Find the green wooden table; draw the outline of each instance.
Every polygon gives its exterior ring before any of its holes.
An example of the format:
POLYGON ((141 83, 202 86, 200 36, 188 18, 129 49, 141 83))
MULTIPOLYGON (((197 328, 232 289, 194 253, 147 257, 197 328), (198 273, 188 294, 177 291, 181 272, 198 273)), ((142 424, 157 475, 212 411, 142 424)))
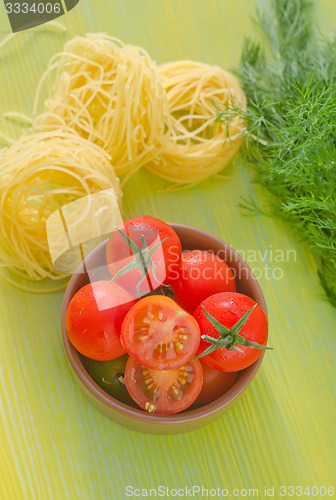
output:
MULTIPOLYGON (((251 183, 252 173, 245 164, 225 170, 228 179, 213 178, 192 189, 177 193, 157 193, 166 183, 145 171, 139 172, 124 188, 124 214, 126 218, 141 214, 150 214, 168 221, 194 225, 217 235, 242 252, 259 278, 268 304, 270 324, 270 343, 275 350, 267 353, 256 378, 241 398, 224 417, 207 427, 184 435, 166 436, 141 435, 118 426, 99 413, 86 401, 75 383, 63 352, 60 330, 61 292, 50 295, 34 295, 19 291, 5 282, 0 281, 0 500, 100 500, 128 498, 126 488, 182 488, 195 486, 225 489, 233 496, 248 497, 248 489, 259 489, 259 498, 265 498, 264 487, 275 487, 274 498, 283 498, 281 486, 321 487, 333 485, 336 467, 335 452, 335 311, 323 300, 314 259, 309 249, 299 244, 290 227, 272 219, 244 217, 237 205, 241 196, 252 194, 257 201, 264 198, 265 192, 251 183)), ((146 48, 158 63, 189 58, 218 64, 228 69, 238 63, 243 36, 255 33, 250 18, 255 8, 255 0, 81 0, 77 7, 60 20, 68 28, 64 34, 41 27, 20 33, 0 50, 1 112, 16 110, 31 113, 37 83, 50 57, 61 49, 65 40, 86 32, 103 31, 146 48)), ((318 21, 324 32, 329 32, 336 23, 336 9, 332 0, 318 2, 318 21)), ((2 118, 1 130, 14 136, 19 136, 20 128, 2 118)), ((10 32, 3 8, 0 13, 0 30, 4 38, 10 32)), ((211 498, 211 491, 197 494, 193 498, 211 498)), ((323 490, 316 497, 322 498, 323 490)))

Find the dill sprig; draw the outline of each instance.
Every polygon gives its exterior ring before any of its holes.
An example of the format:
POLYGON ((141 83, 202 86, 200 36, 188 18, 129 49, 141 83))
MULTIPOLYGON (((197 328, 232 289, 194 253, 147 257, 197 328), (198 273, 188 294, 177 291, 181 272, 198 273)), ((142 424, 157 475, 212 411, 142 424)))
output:
MULTIPOLYGON (((319 258, 319 277, 330 301, 336 308, 336 72, 336 38, 319 38, 314 30, 313 15, 313 5, 305 0, 271 0, 266 10, 258 11, 257 23, 263 34, 263 42, 257 43, 250 40, 245 41, 239 66, 236 71, 247 97, 248 109, 244 114, 248 127, 246 155, 256 164, 256 181, 267 188, 270 194, 267 213, 280 217, 291 223, 302 240, 314 250, 319 258)), ((228 120, 228 114, 240 111, 223 109, 219 104, 216 120, 228 120)), ((263 213, 254 200, 249 200, 241 205, 255 212, 263 213)))

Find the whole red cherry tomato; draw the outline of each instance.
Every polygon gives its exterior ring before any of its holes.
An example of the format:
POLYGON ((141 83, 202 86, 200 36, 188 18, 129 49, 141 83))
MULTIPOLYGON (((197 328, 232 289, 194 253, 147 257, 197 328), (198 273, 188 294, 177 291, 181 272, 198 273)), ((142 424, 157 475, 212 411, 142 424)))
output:
POLYGON ((165 222, 150 216, 143 216, 130 219, 112 233, 107 243, 106 256, 107 264, 110 272, 115 281, 133 294, 139 297, 159 288, 163 284, 173 285, 178 283, 182 250, 181 243, 175 231, 165 222))
POLYGON ((196 320, 171 299, 162 295, 151 295, 138 301, 127 314, 123 322, 121 332, 121 341, 129 355, 143 365, 154 370, 172 369, 180 367, 193 358, 200 343, 200 330, 196 320))
POLYGON ((172 370, 152 370, 145 367, 130 357, 126 364, 125 375, 125 379, 127 390, 134 401, 143 409, 150 413, 165 414, 173 414, 186 409, 193 403, 201 391, 203 379, 203 372, 201 363, 197 360, 191 361, 180 367, 172 370))
POLYGON ((107 281, 97 281, 89 284, 80 289, 72 298, 67 309, 65 318, 67 335, 70 341, 77 350, 86 357, 97 360, 111 360, 123 355, 126 352, 120 341, 120 334, 122 322, 126 314, 136 301, 132 295, 115 283, 107 281))
POLYGON ((235 292, 223 292, 207 298, 195 309, 194 316, 198 323, 201 331, 202 339, 197 354, 198 356, 213 345, 202 338, 204 335, 214 339, 218 339, 222 342, 228 341, 227 347, 219 347, 212 352, 200 358, 203 364, 225 372, 238 371, 247 367, 257 360, 262 353, 268 337, 268 323, 265 314, 261 308, 251 297, 235 292), (238 338, 234 326, 247 313, 247 319, 238 331, 238 338), (210 320, 206 313, 212 317, 210 320), (260 348, 254 348, 259 344, 260 348))
POLYGON ((192 314, 197 306, 205 299, 213 294, 221 292, 236 291, 236 285, 233 272, 223 259, 211 252, 203 250, 191 250, 182 253, 180 277, 180 288, 175 297, 176 301, 185 309, 192 314))
POLYGON ((225 394, 234 384, 238 376, 238 372, 225 372, 211 368, 203 364, 203 384, 202 389, 198 397, 195 402, 196 405, 201 406, 208 404, 217 399, 221 396, 225 394))

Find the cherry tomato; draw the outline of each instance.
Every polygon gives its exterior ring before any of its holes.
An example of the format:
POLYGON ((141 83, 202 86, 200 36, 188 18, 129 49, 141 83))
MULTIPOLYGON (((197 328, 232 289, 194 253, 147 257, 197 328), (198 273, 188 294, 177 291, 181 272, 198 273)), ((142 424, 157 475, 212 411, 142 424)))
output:
POLYGON ((187 362, 186 364, 176 369, 170 370, 152 370, 145 367, 130 357, 126 365, 125 376, 126 386, 129 393, 133 400, 143 409, 150 413, 165 414, 171 414, 179 412, 189 407, 195 400, 201 391, 203 379, 203 372, 201 363, 197 360, 187 362))
POLYGON ((120 332, 123 319, 128 311, 136 301, 132 295, 115 283, 107 281, 97 281, 89 284, 80 289, 73 297, 70 302, 66 314, 66 330, 70 341, 77 350, 86 357, 98 360, 107 360, 114 359, 126 353, 120 341, 120 332))
POLYGON ((223 259, 211 252, 203 250, 191 250, 182 253, 180 277, 180 288, 176 295, 175 299, 181 306, 189 312, 193 313, 197 306, 208 297, 216 293, 223 292, 236 291, 236 285, 233 272, 223 259))
POLYGON ((194 357, 200 342, 200 330, 196 320, 179 306, 170 298, 163 296, 152 295, 142 299, 133 306, 124 319, 121 332, 121 341, 127 352, 137 361, 147 367, 155 370, 172 369, 180 367, 194 357))
POLYGON ((133 217, 126 221, 118 228, 125 233, 124 237, 117 229, 113 232, 108 241, 106 249, 106 258, 108 267, 112 277, 118 276, 115 281, 129 291, 139 297, 158 288, 163 284, 178 284, 180 265, 182 250, 181 243, 175 231, 167 224, 158 219, 149 216, 133 217), (125 242, 125 234, 142 250, 143 260, 139 251, 134 252, 130 247, 131 243, 125 242), (156 246, 158 246, 152 255, 147 254, 156 246), (143 265, 148 256, 150 259, 144 269, 143 265), (136 262, 138 263, 136 269, 131 266, 136 262), (128 266, 129 270, 121 275, 127 268, 124 266, 128 266))
MULTIPOLYGON (((207 335, 214 338, 219 338, 220 334, 206 316, 202 307, 223 325, 229 329, 246 313, 254 306, 256 306, 239 332, 241 336, 248 340, 265 346, 268 338, 268 323, 265 314, 259 305, 251 298, 245 295, 234 292, 223 292, 207 298, 195 309, 194 316, 200 327, 202 335, 207 335)), ((239 350, 229 350, 225 347, 221 347, 209 354, 201 358, 202 363, 208 366, 225 372, 238 371, 247 367, 257 360, 263 352, 261 349, 238 345, 239 350)), ((197 355, 201 354, 210 344, 202 339, 198 350, 197 355)))
POLYGON ((129 357, 127 354, 113 360, 103 361, 93 360, 93 359, 82 357, 83 364, 89 374, 97 385, 103 389, 104 391, 118 400, 126 404, 135 404, 129 395, 125 383, 120 382, 120 377, 124 377, 126 364, 129 357))
POLYGON ((214 369, 207 366, 203 364, 203 384, 202 389, 198 397, 195 402, 198 406, 202 406, 214 401, 227 392, 234 384, 237 378, 238 374, 237 372, 225 372, 214 369))

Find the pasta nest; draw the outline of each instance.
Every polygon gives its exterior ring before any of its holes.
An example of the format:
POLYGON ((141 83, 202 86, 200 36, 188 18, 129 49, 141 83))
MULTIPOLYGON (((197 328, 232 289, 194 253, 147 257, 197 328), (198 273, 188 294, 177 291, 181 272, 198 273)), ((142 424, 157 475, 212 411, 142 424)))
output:
POLYGON ((160 157, 151 162, 148 168, 157 175, 186 187, 201 182, 206 178, 219 172, 232 162, 239 150, 246 131, 246 125, 242 114, 246 108, 246 99, 237 79, 231 74, 218 66, 214 66, 200 62, 188 61, 176 61, 159 66, 159 74, 162 85, 166 92, 171 122, 169 141, 165 139, 160 157), (216 121, 217 109, 226 111, 227 119, 216 121))
POLYGON ((48 68, 41 80, 36 94, 35 107, 36 113, 43 86, 49 81, 48 90, 49 96, 45 103, 44 110, 34 121, 33 127, 35 131, 51 132, 57 130, 65 132, 74 131, 81 136, 100 146, 110 155, 113 167, 117 175, 128 174, 127 178, 142 166, 158 157, 169 131, 169 116, 166 96, 158 76, 157 66, 143 48, 124 43, 103 33, 96 33, 81 37, 77 36, 65 44, 63 51, 52 58, 49 63, 48 68), (50 80, 55 82, 52 86, 50 80))
POLYGON ((0 152, 0 230, 2 238, 0 245, 0 269, 7 280, 13 282, 13 275, 18 279, 16 284, 20 286, 20 277, 38 281, 48 278, 59 280, 64 278, 64 274, 56 271, 51 260, 47 239, 46 222, 50 215, 68 203, 90 194, 113 188, 119 205, 121 207, 121 192, 119 181, 110 165, 110 158, 103 149, 78 135, 59 132, 51 136, 47 133, 40 133, 24 136, 9 147, 0 152))

